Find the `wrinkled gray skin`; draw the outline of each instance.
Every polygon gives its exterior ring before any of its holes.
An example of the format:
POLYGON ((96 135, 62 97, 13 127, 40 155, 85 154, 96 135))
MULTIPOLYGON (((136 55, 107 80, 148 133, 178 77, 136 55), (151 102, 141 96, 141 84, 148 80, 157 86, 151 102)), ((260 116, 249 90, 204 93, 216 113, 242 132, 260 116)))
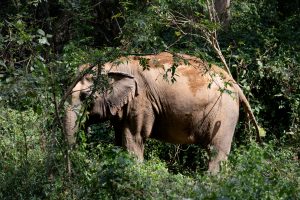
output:
MULTIPOLYGON (((89 119, 88 124, 99 123, 109 119, 115 128, 116 145, 122 146, 130 152, 134 153, 139 160, 143 160, 144 145, 147 138, 154 138, 163 141, 176 144, 199 144, 209 149, 214 149, 214 155, 210 158, 209 171, 215 173, 219 171, 220 161, 226 160, 230 151, 232 139, 239 115, 239 101, 241 91, 235 82, 229 78, 225 71, 215 66, 210 67, 205 63, 197 58, 181 54, 180 56, 189 62, 180 62, 176 70, 175 83, 167 82, 163 77, 164 71, 173 65, 173 56, 167 52, 156 55, 142 56, 148 60, 148 69, 144 70, 139 64, 140 57, 134 56, 119 59, 119 64, 111 63, 106 63, 103 70, 111 79, 112 89, 102 94, 97 94, 89 108, 89 119), (225 87, 224 82, 231 82, 225 87), (224 89, 228 92, 219 92, 224 89)), ((66 111, 65 121, 65 130, 69 144, 75 143, 76 122, 77 118, 75 111, 79 109, 83 99, 89 94, 92 83, 89 75, 84 77, 73 89, 69 106, 66 111)), ((83 65, 79 71, 87 67, 83 65)))

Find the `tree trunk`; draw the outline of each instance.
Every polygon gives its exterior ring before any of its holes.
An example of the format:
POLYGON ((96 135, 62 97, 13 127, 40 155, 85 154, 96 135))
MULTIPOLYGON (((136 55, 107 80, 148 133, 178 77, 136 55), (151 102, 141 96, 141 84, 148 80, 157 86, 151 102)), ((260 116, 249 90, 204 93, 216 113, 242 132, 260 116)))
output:
POLYGON ((225 27, 229 25, 230 17, 230 0, 214 0, 214 3, 215 9, 217 13, 220 23, 225 27))

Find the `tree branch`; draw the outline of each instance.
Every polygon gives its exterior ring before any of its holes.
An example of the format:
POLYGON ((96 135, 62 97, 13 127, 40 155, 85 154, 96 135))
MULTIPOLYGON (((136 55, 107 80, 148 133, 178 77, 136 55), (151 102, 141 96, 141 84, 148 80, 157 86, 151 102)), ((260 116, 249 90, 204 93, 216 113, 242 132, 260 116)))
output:
POLYGON ((91 65, 80 74, 76 77, 70 86, 69 86, 64 95, 60 101, 58 105, 58 111, 61 111, 64 105, 64 104, 68 97, 72 92, 72 90, 80 80, 96 66, 98 65, 91 65))

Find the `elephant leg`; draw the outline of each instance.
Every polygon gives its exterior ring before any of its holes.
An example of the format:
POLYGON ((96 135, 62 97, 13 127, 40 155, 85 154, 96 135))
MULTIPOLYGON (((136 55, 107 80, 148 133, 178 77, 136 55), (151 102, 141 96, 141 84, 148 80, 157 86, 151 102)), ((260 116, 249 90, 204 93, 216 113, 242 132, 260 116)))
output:
POLYGON ((222 161, 226 161, 229 153, 230 149, 228 150, 224 150, 217 146, 212 146, 208 148, 209 154, 210 159, 208 169, 209 172, 214 175, 218 173, 220 170, 220 165, 222 161))
POLYGON ((239 115, 239 107, 237 101, 232 96, 224 94, 221 97, 219 104, 216 105, 215 110, 218 114, 214 118, 211 128, 210 154, 209 171, 213 174, 217 174, 220 170, 220 165, 222 161, 226 161, 231 149, 231 145, 232 141, 239 115))
POLYGON ((212 139, 209 149, 209 154, 210 158, 209 167, 208 171, 209 171, 213 174, 219 173, 220 169, 220 165, 222 161, 226 161, 231 149, 231 145, 237 120, 237 116, 234 116, 234 120, 227 121, 227 124, 223 119, 224 123, 220 125, 220 121, 216 121, 215 126, 220 126, 220 127, 217 132, 212 139))
POLYGON ((139 161, 143 161, 144 157, 144 139, 142 138, 140 133, 132 133, 129 128, 125 128, 123 133, 122 142, 122 146, 127 149, 130 153, 132 153, 136 156, 139 161))

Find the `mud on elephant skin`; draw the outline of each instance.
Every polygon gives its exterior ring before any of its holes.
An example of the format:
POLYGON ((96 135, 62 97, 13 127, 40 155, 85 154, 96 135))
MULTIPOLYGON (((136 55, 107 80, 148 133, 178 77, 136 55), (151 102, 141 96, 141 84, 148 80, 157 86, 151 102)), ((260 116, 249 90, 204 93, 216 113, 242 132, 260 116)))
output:
MULTIPOLYGON (((114 127, 116 144, 135 154, 139 160, 143 160, 144 145, 148 137, 175 144, 200 144, 206 147, 212 147, 218 153, 209 160, 209 171, 214 173, 219 171, 220 161, 226 160, 231 148, 232 141, 239 114, 239 100, 245 98, 241 90, 225 71, 214 65, 210 66, 202 60, 192 56, 177 53, 175 60, 172 54, 164 52, 156 55, 121 57, 117 61, 104 64, 102 71, 110 78, 111 82, 110 90, 100 93, 96 93, 88 109, 89 115, 87 124, 99 123, 105 120, 110 120, 114 127), (173 65, 176 59, 176 82, 170 83, 171 73, 166 73, 173 65), (140 65, 142 59, 147 61, 146 69, 140 65)), ((74 111, 79 109, 84 99, 90 91, 93 84, 90 75, 85 75, 73 89, 64 121, 66 136, 70 144, 75 143, 75 134, 78 128, 76 124, 77 115, 74 111)), ((89 65, 82 65, 78 71, 85 69, 89 65)))

